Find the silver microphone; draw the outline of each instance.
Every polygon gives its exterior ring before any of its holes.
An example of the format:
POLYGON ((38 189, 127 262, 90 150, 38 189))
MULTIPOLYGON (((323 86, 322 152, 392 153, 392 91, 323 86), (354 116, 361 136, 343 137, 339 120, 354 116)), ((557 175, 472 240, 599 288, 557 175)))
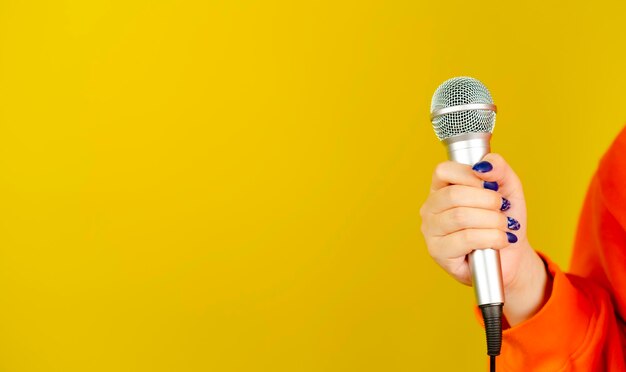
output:
MULTIPOLYGON (((472 165, 480 161, 490 150, 490 139, 495 125, 496 109, 489 91, 480 81, 469 77, 456 77, 443 82, 436 90, 432 98, 431 111, 431 121, 437 137, 446 145, 449 159, 463 164, 472 165)), ((485 247, 476 247, 486 249, 478 249, 469 254, 469 263, 477 302, 479 306, 504 303, 504 294, 499 252, 493 249, 485 247)))

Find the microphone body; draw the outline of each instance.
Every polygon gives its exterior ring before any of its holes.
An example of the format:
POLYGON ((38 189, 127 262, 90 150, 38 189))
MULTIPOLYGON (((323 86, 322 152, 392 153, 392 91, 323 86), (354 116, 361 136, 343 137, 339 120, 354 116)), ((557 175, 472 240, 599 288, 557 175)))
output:
MULTIPOLYGON (((504 294, 500 260, 500 256, 498 251, 490 248, 478 249, 470 253, 468 257, 476 299, 478 306, 504 304, 504 294)), ((480 161, 486 154, 490 152, 490 143, 491 133, 465 133, 442 140, 442 142, 446 145, 449 159, 462 164, 472 165, 480 161)))
MULTIPOLYGON (((446 145, 449 159, 467 165, 472 165, 480 161, 490 150, 490 140, 495 124, 497 109, 487 88, 478 80, 468 77, 456 77, 443 82, 434 93, 431 105, 431 120, 436 136, 446 145)), ((468 257, 476 299, 483 316, 487 345, 487 352, 491 360, 491 367, 495 372, 495 356, 500 355, 502 340, 502 321, 504 294, 499 252, 488 247, 477 247, 468 257)))

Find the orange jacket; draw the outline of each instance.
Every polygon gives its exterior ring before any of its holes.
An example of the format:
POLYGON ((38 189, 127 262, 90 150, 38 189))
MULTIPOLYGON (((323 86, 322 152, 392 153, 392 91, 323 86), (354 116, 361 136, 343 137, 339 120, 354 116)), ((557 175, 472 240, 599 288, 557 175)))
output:
POLYGON ((497 362, 498 371, 626 371, 626 363, 623 349, 626 344, 626 324, 624 320, 626 313, 626 127, 604 156, 588 190, 581 215, 569 273, 565 273, 542 254, 553 280, 552 292, 549 299, 540 311, 528 320, 503 332, 502 353, 497 362))

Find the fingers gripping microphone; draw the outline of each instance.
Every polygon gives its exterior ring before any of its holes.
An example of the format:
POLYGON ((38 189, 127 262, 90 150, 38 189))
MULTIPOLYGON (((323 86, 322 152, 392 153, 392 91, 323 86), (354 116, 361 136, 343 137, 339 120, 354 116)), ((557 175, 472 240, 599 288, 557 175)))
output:
MULTIPOLYGON (((469 77, 456 77, 443 82, 436 90, 432 98, 431 111, 431 119, 435 134, 446 145, 449 159, 463 164, 472 165, 480 161, 490 150, 490 138, 495 126, 496 112, 496 107, 488 90, 480 81, 469 77)), ((504 302, 504 296, 499 251, 485 247, 475 247, 487 249, 478 249, 469 254, 468 258, 477 302, 482 311, 487 335, 488 355, 492 356, 499 355, 500 351, 502 327, 501 322, 502 307, 504 302)))

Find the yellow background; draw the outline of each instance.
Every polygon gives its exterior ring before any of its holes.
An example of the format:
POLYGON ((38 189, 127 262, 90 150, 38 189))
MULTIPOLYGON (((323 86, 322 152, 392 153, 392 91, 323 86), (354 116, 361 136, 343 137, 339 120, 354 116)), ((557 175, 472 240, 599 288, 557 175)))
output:
POLYGON ((584 190, 599 158, 626 119, 623 8, 599 3, 401 1, 300 2, 238 1, 34 1, 0 0, 0 371, 370 371, 482 370, 485 366, 484 335, 474 319, 472 290, 449 279, 428 257, 419 229, 419 208, 426 195, 432 168, 446 156, 431 130, 428 115, 431 95, 439 83, 452 76, 469 75, 481 79, 491 90, 499 110, 493 148, 507 158, 524 181, 529 206, 531 242, 565 267, 584 190))

